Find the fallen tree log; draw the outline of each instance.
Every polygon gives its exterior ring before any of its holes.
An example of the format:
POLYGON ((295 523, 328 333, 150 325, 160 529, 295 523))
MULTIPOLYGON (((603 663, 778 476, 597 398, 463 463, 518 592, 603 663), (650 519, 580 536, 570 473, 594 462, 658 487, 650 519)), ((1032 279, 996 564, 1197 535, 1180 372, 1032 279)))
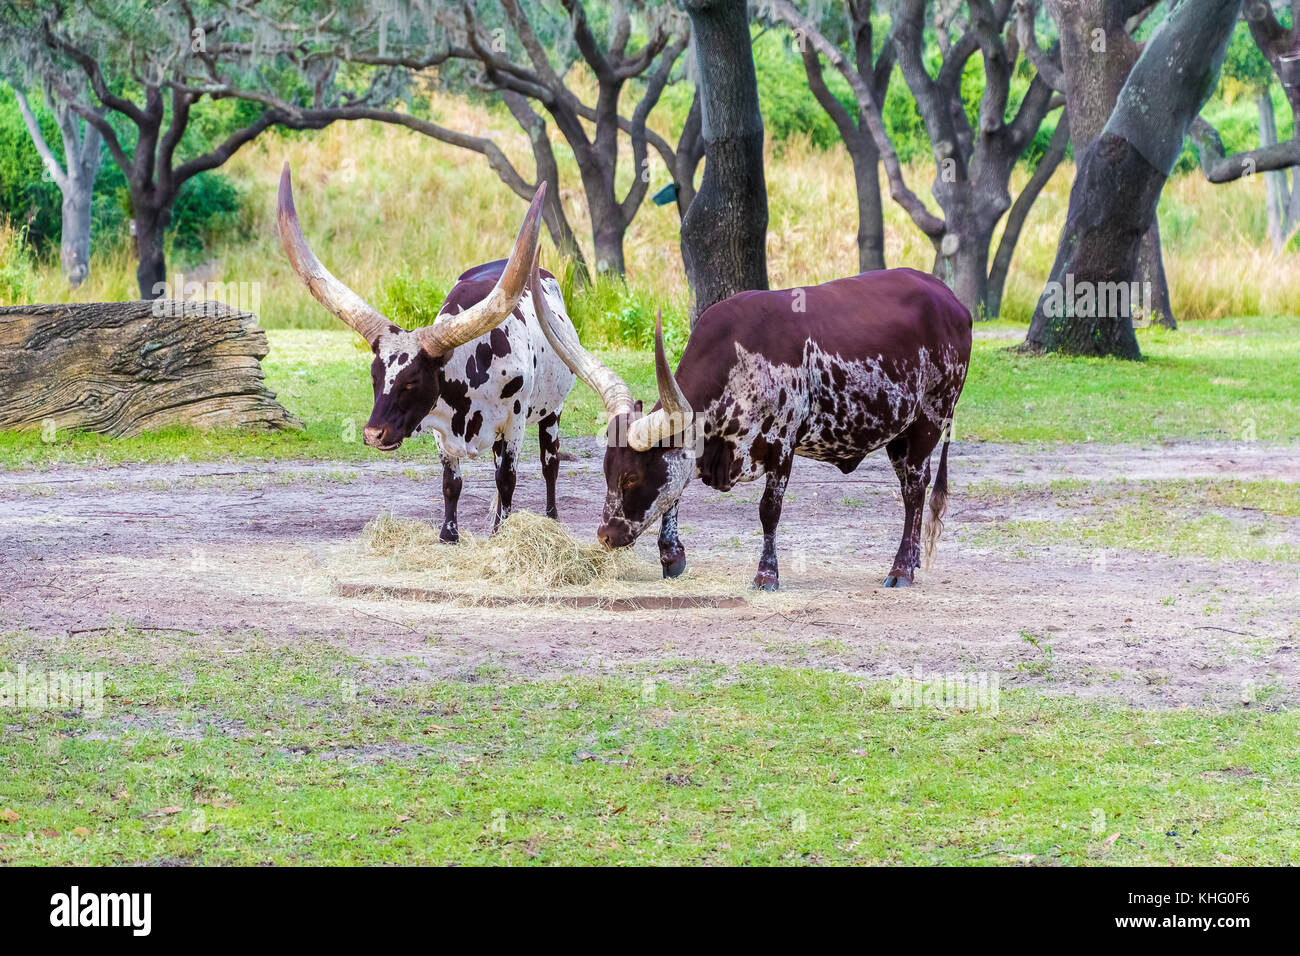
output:
POLYGON ((268 353, 268 342, 254 315, 217 302, 162 300, 0 307, 0 428, 83 428, 116 437, 179 424, 208 427, 301 428, 303 424, 279 404, 265 384, 260 361, 268 353))

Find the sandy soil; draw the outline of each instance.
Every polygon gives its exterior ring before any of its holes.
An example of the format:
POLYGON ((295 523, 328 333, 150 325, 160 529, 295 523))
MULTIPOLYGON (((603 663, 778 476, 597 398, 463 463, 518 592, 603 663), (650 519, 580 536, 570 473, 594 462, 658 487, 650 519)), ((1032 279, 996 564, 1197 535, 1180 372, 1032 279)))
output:
MULTIPOLYGON (((963 540, 963 528, 1034 513, 962 500, 961 485, 979 481, 1036 484, 1062 478, 1094 480, 1229 477, 1295 480, 1300 476, 1300 447, 1177 443, 1152 447, 955 445, 950 465, 955 492, 935 567, 908 590, 880 589, 902 529, 896 482, 884 456, 874 456, 852 477, 813 462, 797 461, 781 526, 782 591, 772 596, 748 591, 759 549, 756 483, 722 496, 697 483, 689 489, 680 514, 691 576, 748 601, 741 608, 614 612, 575 608, 489 607, 337 597, 338 583, 383 576, 359 556, 358 532, 382 509, 403 517, 441 518, 440 472, 379 459, 362 464, 218 463, 66 469, 0 474, 0 628, 47 642, 115 622, 192 631, 208 646, 239 642, 254 630, 274 641, 326 634, 368 658, 402 659, 417 672, 472 680, 485 663, 527 676, 613 673, 640 661, 765 662, 835 669, 875 678, 994 670, 1005 687, 1034 686, 1049 692, 1116 697, 1140 706, 1279 707, 1300 702, 1300 600, 1296 567, 1278 563, 1224 563, 1111 550, 1103 556, 1081 547, 977 547, 963 540)), ((605 492, 596 441, 568 441, 577 458, 562 465, 560 511, 575 534, 592 535, 605 492)), ((484 532, 494 488, 488 463, 467 465, 461 527, 484 532)), ((542 481, 531 461, 521 472, 515 507, 541 510, 542 481)), ((657 566, 655 543, 648 537, 636 546, 644 560, 657 566)))

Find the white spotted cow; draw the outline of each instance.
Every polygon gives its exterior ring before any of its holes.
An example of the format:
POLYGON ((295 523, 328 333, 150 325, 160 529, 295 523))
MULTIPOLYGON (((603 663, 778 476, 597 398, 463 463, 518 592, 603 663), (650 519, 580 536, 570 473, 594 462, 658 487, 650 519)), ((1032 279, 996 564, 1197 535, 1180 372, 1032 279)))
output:
POLYGON ((573 331, 556 277, 539 271, 540 284, 529 285, 530 273, 535 272, 545 182, 538 188, 509 257, 464 271, 448 294, 433 325, 409 331, 396 326, 324 268, 308 246, 299 225, 293 199, 289 167, 286 162, 279 187, 278 226, 288 258, 316 300, 364 338, 374 353, 372 368, 374 405, 363 435, 366 445, 381 451, 394 451, 411 435, 435 434, 443 467, 444 521, 440 536, 446 542, 458 541, 457 505, 462 488, 460 461, 491 450, 495 460, 498 500, 493 529, 509 514, 516 482, 516 465, 527 424, 538 425, 547 515, 556 518, 556 483, 559 465, 559 424, 565 401, 576 378, 549 344, 539 324, 533 297, 544 295, 552 321, 573 331))

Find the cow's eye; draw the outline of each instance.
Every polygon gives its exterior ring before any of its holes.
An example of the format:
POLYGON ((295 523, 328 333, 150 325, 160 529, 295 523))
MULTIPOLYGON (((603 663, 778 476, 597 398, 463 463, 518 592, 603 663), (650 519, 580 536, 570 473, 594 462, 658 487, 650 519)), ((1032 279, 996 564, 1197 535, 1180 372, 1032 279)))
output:
POLYGON ((636 486, 638 480, 635 475, 627 474, 620 479, 620 483, 622 490, 626 491, 636 486))

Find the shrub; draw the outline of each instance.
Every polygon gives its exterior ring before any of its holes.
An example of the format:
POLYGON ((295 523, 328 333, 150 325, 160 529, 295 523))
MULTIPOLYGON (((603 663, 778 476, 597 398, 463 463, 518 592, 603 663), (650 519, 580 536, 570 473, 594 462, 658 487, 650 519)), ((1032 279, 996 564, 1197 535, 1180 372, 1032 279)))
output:
POLYGON ((35 289, 35 266, 31 252, 25 239, 25 230, 14 226, 9 220, 0 216, 0 305, 17 304, 32 301, 35 289))
POLYGON ((185 181, 179 192, 173 209, 170 230, 174 253, 196 256, 204 252, 211 238, 220 231, 231 228, 237 221, 240 210, 240 194, 231 181, 220 173, 206 172, 185 181))
MULTIPOLYGON (((26 242, 39 250, 58 243, 61 231, 61 193, 46 169, 31 139, 18 107, 14 93, 8 86, 0 85, 0 217, 25 226, 26 242)), ((62 143, 54 118, 36 98, 28 97, 47 142, 56 155, 61 155, 62 143)))
MULTIPOLYGON (((598 274, 588 286, 582 288, 575 282, 571 267, 559 278, 567 309, 582 342, 587 345, 600 345, 640 349, 653 347, 655 319, 662 300, 647 289, 629 287, 623 279, 608 273, 598 274)), ((685 313, 670 305, 664 309, 664 330, 665 344, 670 355, 679 355, 689 336, 689 327, 685 313)))
MULTIPOLYGON (((607 273, 599 274, 588 286, 579 285, 571 259, 567 260, 558 277, 567 310, 583 344, 643 349, 653 347, 655 318, 661 299, 648 290, 630 288, 623 279, 607 273)), ((390 320, 406 328, 416 328, 432 324, 450 288, 449 284, 429 275, 415 280, 405 273, 399 272, 383 281, 374 304, 390 320)), ((688 325, 685 313, 669 305, 664 312, 665 344, 671 354, 679 354, 688 339, 688 325)))
POLYGON ((429 326, 433 323, 449 289, 447 285, 436 279, 427 276, 417 280, 410 278, 405 272, 399 272, 383 281, 375 306, 391 321, 407 329, 429 326))

